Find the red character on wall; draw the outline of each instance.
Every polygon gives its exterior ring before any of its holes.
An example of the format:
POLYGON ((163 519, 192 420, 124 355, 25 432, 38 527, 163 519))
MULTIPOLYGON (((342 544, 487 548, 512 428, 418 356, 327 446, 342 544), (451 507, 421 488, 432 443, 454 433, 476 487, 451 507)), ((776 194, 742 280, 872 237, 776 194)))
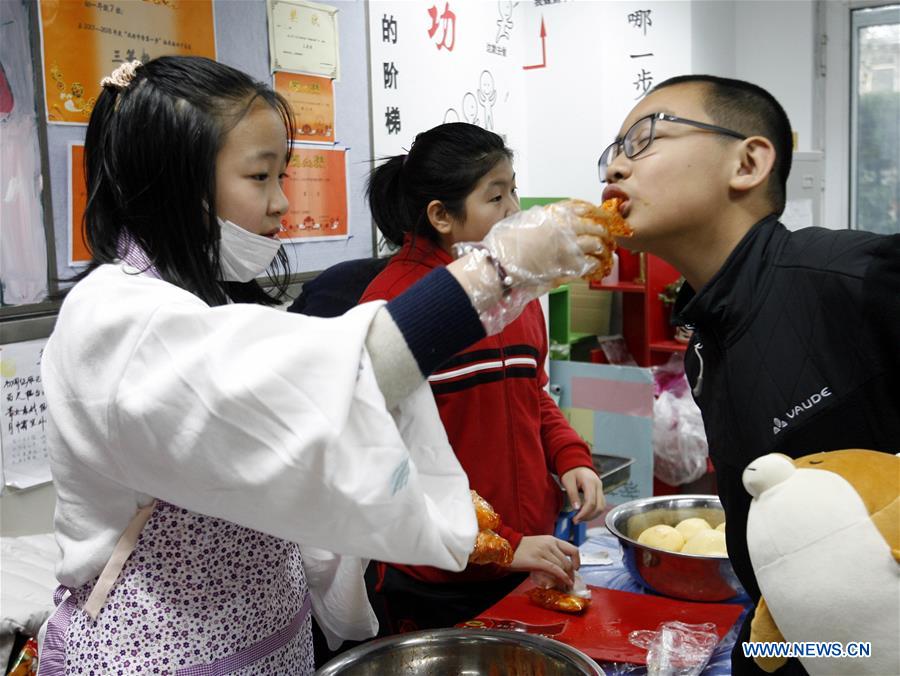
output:
POLYGON ((429 38, 434 38, 439 26, 438 18, 440 20, 440 28, 443 30, 441 40, 436 46, 438 49, 445 48, 449 51, 453 50, 455 43, 455 28, 456 14, 449 9, 449 3, 445 1, 445 7, 443 12, 438 17, 436 5, 429 8, 428 13, 432 21, 432 25, 428 32, 429 38), (450 43, 447 42, 449 33, 450 39, 450 43))

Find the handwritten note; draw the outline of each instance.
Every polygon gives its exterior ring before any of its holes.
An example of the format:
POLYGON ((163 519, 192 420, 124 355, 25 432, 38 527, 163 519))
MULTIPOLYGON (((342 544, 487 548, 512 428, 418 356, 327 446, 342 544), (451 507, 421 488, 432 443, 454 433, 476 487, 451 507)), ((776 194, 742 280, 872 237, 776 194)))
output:
POLYGON ((23 488, 51 481, 46 440, 47 406, 40 374, 40 362, 46 339, 0 345, 0 427, 0 454, 2 458, 2 485, 23 488))

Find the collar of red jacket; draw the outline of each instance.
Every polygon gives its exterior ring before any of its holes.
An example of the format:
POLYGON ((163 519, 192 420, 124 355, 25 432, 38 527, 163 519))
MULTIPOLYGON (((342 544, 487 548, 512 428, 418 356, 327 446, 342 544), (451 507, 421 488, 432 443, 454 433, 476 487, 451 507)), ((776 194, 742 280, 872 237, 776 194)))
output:
POLYGON ((455 259, 436 242, 424 235, 420 234, 414 236, 410 233, 405 233, 403 246, 395 256, 400 259, 407 259, 433 267, 444 266, 452 263, 455 259))

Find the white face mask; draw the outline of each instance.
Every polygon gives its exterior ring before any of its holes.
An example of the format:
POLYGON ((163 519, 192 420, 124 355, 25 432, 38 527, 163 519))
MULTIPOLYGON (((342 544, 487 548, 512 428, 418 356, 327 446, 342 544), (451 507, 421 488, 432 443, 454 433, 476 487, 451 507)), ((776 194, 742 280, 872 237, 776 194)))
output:
POLYGON ((261 275, 270 266, 281 247, 281 242, 273 238, 255 234, 228 220, 217 218, 221 230, 220 250, 220 265, 224 281, 247 282, 261 275))

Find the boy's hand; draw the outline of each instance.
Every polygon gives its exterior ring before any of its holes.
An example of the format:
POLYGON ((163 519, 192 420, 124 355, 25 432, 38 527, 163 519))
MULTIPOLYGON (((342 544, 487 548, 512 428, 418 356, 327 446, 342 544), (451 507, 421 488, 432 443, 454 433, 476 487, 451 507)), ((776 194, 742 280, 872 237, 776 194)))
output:
POLYGON ((539 571, 551 575, 558 586, 564 589, 570 589, 574 583, 574 572, 580 565, 580 561, 578 548, 569 543, 549 535, 523 537, 516 550, 510 569, 524 571, 539 571))
POLYGON ((564 473, 559 479, 567 493, 569 501, 573 508, 579 510, 573 519, 573 523, 578 523, 596 518, 605 506, 602 481, 593 469, 586 467, 577 467, 564 473), (579 498, 579 493, 583 496, 583 500, 579 498))

